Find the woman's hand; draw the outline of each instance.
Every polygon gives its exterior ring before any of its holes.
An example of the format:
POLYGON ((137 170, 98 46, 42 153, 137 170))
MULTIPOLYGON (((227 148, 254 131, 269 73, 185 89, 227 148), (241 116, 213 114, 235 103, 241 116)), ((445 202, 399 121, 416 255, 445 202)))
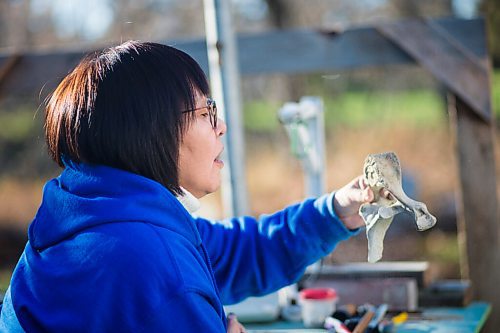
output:
POLYGON ((228 320, 228 324, 227 333, 246 333, 246 331, 243 325, 239 323, 235 314, 230 313, 227 317, 228 320))
POLYGON ((348 229, 355 229, 364 226, 365 224, 361 216, 358 214, 360 206, 364 203, 373 201, 374 197, 374 193, 365 182, 363 176, 358 176, 349 183, 340 189, 335 193, 334 202, 333 202, 335 211, 341 220, 348 229))

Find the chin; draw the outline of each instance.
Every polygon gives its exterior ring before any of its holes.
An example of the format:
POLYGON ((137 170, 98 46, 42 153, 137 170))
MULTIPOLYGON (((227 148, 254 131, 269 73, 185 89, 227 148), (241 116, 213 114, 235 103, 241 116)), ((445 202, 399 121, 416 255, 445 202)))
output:
POLYGON ((221 184, 220 180, 219 182, 216 183, 218 184, 211 185, 206 194, 214 193, 215 192, 220 189, 221 184))
POLYGON ((218 189, 219 191, 220 186, 221 185, 214 187, 207 191, 206 194, 210 194, 216 192, 218 189))

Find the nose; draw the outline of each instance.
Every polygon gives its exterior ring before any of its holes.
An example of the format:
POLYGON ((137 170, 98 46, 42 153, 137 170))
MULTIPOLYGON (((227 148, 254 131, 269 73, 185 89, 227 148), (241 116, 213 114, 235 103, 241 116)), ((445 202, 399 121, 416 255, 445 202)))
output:
POLYGON ((217 122, 217 126, 216 130, 217 136, 221 136, 225 134, 227 130, 227 126, 225 122, 220 118, 218 118, 217 122))

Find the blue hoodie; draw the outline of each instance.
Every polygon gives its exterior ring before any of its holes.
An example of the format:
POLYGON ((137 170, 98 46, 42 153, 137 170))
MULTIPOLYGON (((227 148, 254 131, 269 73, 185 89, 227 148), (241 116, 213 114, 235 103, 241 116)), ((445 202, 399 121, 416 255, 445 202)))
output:
POLYGON ((226 318, 222 305, 236 303, 249 296, 264 295, 296 281, 308 265, 331 252, 338 242, 351 236, 354 232, 347 230, 336 216, 332 206, 332 194, 293 205, 275 214, 262 216, 257 220, 251 217, 229 219, 218 223, 192 216, 167 189, 155 181, 124 171, 108 167, 69 163, 59 177, 48 182, 44 188, 42 204, 28 230, 28 242, 13 274, 0 317, 0 332, 180 332, 226 332, 226 318))

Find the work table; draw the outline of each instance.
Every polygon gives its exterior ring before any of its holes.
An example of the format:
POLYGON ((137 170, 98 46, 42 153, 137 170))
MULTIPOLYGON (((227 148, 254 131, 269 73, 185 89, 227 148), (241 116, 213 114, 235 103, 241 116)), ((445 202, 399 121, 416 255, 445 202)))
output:
MULTIPOLYGON (((465 307, 440 307, 424 309, 421 314, 417 317, 410 315, 409 319, 404 323, 394 327, 390 332, 399 333, 474 333, 480 332, 491 310, 491 306, 487 303, 483 302, 474 302, 465 307)), ((279 321, 277 322, 258 324, 249 324, 245 325, 249 333, 283 333, 328 332, 324 329, 307 329, 299 322, 289 322, 279 321)))

